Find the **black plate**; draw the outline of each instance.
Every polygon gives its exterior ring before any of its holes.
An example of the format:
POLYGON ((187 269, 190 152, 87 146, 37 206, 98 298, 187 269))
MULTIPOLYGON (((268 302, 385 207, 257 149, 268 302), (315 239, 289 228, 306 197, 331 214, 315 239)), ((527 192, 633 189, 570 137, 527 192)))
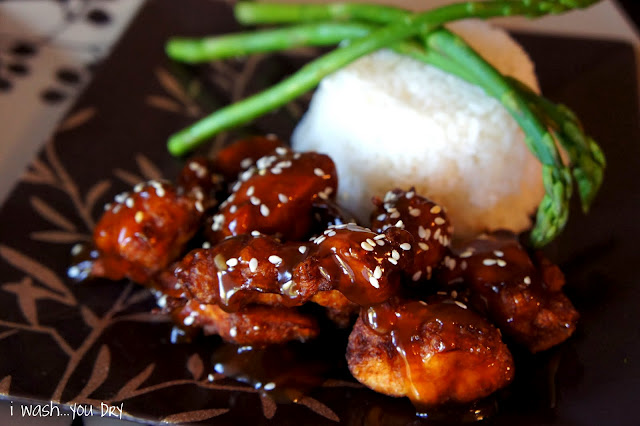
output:
MULTIPOLYGON (((139 179, 174 176, 181 164, 167 154, 164 143, 168 135, 229 98, 256 90, 309 58, 305 51, 245 63, 230 61, 219 67, 195 70, 174 66, 163 55, 163 42, 172 34, 200 35, 236 30, 228 4, 221 2, 154 0, 147 4, 79 102, 28 169, 0 212, 0 394, 9 399, 24 398, 65 403, 122 403, 128 415, 145 420, 208 420, 220 424, 297 424, 405 424, 417 422, 409 401, 380 396, 338 376, 295 404, 277 404, 231 379, 206 380, 212 369, 210 359, 219 344, 218 338, 202 339, 190 344, 169 344, 170 324, 148 314, 154 303, 147 291, 130 283, 99 281, 75 286, 65 276, 71 245, 88 237, 104 203, 139 179)), ((634 406, 640 393, 640 273, 637 241, 640 237, 640 149, 637 74, 632 47, 618 42, 516 35, 534 59, 544 93, 571 106, 582 117, 589 133, 601 143, 609 162, 604 187, 587 217, 574 206, 569 227, 547 251, 567 274, 567 291, 583 316, 577 333, 568 343, 537 357, 520 356, 516 382, 500 395, 500 409, 491 422, 501 425, 567 425, 638 424, 634 406)), ((255 130, 288 136, 305 103, 300 102, 258 121, 255 130)))

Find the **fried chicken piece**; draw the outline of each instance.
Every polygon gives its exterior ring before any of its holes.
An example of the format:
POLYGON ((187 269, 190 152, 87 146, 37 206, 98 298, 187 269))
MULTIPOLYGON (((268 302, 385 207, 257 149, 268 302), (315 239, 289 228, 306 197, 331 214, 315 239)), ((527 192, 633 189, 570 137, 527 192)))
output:
POLYGON ((283 243, 273 237, 262 235, 244 235, 228 238, 210 249, 200 249, 189 252, 176 268, 177 284, 187 290, 192 297, 202 303, 215 303, 229 311, 234 311, 249 304, 258 303, 258 298, 267 292, 283 296, 281 300, 289 307, 304 304, 320 291, 338 290, 354 303, 365 305, 382 302, 393 295, 399 284, 400 272, 412 259, 411 244, 413 240, 410 234, 397 228, 391 228, 380 235, 356 225, 341 225, 331 228, 310 243, 289 242, 283 243))
POLYGON ((180 308, 173 310, 172 315, 175 322, 190 327, 201 327, 206 335, 217 334, 227 342, 245 345, 261 345, 282 343, 294 340, 305 341, 316 337, 320 331, 317 321, 310 315, 303 314, 294 309, 278 307, 255 305, 247 306, 236 312, 230 313, 213 304, 201 304, 194 300, 190 300, 180 308))
POLYGON ((208 211, 217 206, 219 198, 226 198, 225 180, 223 176, 215 172, 215 167, 211 161, 204 157, 195 157, 189 159, 179 174, 177 180, 177 190, 178 194, 190 197, 200 203, 199 210, 204 211, 208 211))
POLYGON ((153 275, 163 270, 180 255, 189 239, 194 235, 200 224, 203 211, 202 204, 192 197, 179 195, 171 184, 154 181, 135 185, 133 193, 123 193, 116 196, 113 204, 105 206, 106 210, 94 230, 93 239, 95 250, 91 251, 91 260, 81 259, 73 266, 69 267, 69 276, 83 278, 88 276, 101 277, 117 280, 127 277, 136 282, 145 284, 153 275), (88 271, 72 272, 72 268, 79 268, 79 264, 88 271))
POLYGON ((488 317, 505 333, 534 353, 545 350, 566 340, 574 332, 579 315, 568 298, 563 294, 564 277, 560 269, 539 255, 538 265, 534 264, 528 253, 519 243, 516 236, 509 232, 502 231, 482 236, 454 249, 454 255, 445 260, 446 267, 440 279, 450 285, 461 285, 469 288, 469 302, 474 308, 488 317))
POLYGON ((256 161, 266 155, 273 153, 278 147, 284 147, 284 142, 279 139, 274 135, 268 135, 266 136, 253 136, 238 140, 234 142, 217 153, 213 160, 213 166, 216 171, 222 175, 227 182, 235 182, 239 174, 254 165, 256 161))
POLYGON ((408 396, 418 409, 446 403, 466 403, 487 396, 510 382, 514 373, 513 360, 497 329, 477 314, 450 301, 427 303, 419 301, 397 301, 370 308, 359 317, 350 336, 347 351, 347 359, 350 371, 357 380, 375 391, 393 396, 408 396))
POLYGON ((353 318, 360 311, 360 306, 352 302, 348 299, 340 292, 336 290, 331 290, 318 293, 312 297, 311 301, 325 308, 326 308, 327 317, 336 325, 341 328, 345 328, 349 326, 353 318))
POLYGON ((371 215, 371 226, 374 231, 381 232, 391 227, 396 226, 406 230, 411 233, 416 242, 414 249, 415 255, 413 264, 406 270, 407 274, 414 282, 430 279, 433 271, 442 260, 450 243, 453 229, 443 208, 429 199, 416 194, 412 187, 408 192, 398 189, 387 192, 383 201, 376 197, 373 201, 377 207, 371 215))
POLYGON ((179 285, 185 288, 193 298, 202 303, 219 305, 229 311, 234 311, 249 304, 258 303, 261 296, 267 294, 283 295, 282 302, 290 306, 300 305, 311 298, 319 290, 317 282, 302 279, 297 276, 296 265, 303 261, 312 245, 311 243, 281 243, 273 237, 261 235, 255 236, 244 234, 234 237, 228 238, 210 249, 196 249, 187 254, 180 262, 176 270, 179 285))
POLYGON ((241 173, 238 181, 232 189, 232 194, 221 204, 219 213, 211 218, 208 238, 215 243, 227 237, 245 234, 255 231, 270 235, 278 235, 289 241, 299 240, 308 235, 311 224, 311 212, 313 203, 318 199, 333 198, 337 188, 337 181, 335 167, 332 160, 328 156, 315 153, 295 153, 285 148, 279 147, 272 154, 259 158, 255 165, 241 173))

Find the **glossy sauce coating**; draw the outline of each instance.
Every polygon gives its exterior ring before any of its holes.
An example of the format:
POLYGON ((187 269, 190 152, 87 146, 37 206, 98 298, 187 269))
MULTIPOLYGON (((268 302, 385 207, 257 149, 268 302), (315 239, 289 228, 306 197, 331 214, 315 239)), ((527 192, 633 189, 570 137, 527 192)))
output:
POLYGON ((209 238, 213 242, 221 241, 226 237, 246 234, 256 231, 269 235, 277 235, 286 240, 300 240, 308 233, 312 220, 311 211, 314 200, 334 198, 337 187, 336 171, 333 162, 328 156, 315 153, 295 153, 285 148, 277 148, 274 152, 257 160, 256 164, 240 174, 239 179, 233 187, 231 194, 220 207, 219 212, 211 218, 209 238))
POLYGON ((406 230, 412 234, 416 243, 414 249, 414 263, 407 270, 407 275, 413 281, 422 281, 430 279, 433 271, 443 258, 451 241, 452 227, 443 208, 430 200, 414 192, 413 188, 407 192, 397 189, 390 191, 385 195, 384 200, 374 199, 374 203, 377 207, 371 215, 372 229, 379 232, 395 226, 406 230))
POLYGON ((215 167, 211 161, 203 157, 195 157, 188 160, 177 177, 177 191, 180 195, 184 195, 193 199, 201 204, 197 207, 203 211, 208 211, 217 206, 219 197, 226 196, 226 191, 224 187, 224 177, 216 172, 215 167))
POLYGON ((535 264, 513 234, 508 232, 496 232, 481 237, 455 248, 440 279, 450 285, 462 284, 470 290, 470 302, 474 308, 486 315, 505 333, 534 352, 545 350, 565 340, 574 332, 579 314, 561 290, 565 280, 559 268, 545 260, 541 260, 539 265, 535 264))
POLYGON ((285 146, 284 142, 273 135, 255 136, 249 137, 235 141, 228 146, 219 151, 212 160, 213 166, 217 173, 221 174, 227 182, 235 182, 239 174, 254 165, 258 159, 275 151, 276 148, 285 146))
POLYGON ((93 263, 91 275, 105 277, 116 280, 126 277, 140 283, 145 283, 155 274, 167 267, 182 251, 188 241, 195 233, 200 225, 203 209, 196 199, 178 194, 172 185, 155 181, 135 185, 133 193, 118 194, 114 203, 108 206, 94 231, 93 238, 98 257, 93 263))
POLYGON ((347 355, 350 370, 356 379, 376 391, 395 396, 408 396, 419 410, 426 410, 431 407, 445 403, 466 403, 488 395, 510 382, 514 371, 512 358, 497 329, 480 316, 450 300, 427 302, 392 299, 387 303, 370 307, 363 311, 349 339, 347 355))
POLYGON ((338 290, 352 302, 363 305, 383 302, 397 290, 400 277, 399 273, 412 259, 411 247, 412 237, 406 232, 393 227, 381 235, 355 225, 340 225, 331 228, 309 243, 282 243, 272 237, 261 235, 244 235, 229 238, 212 248, 195 250, 188 254, 180 263, 176 270, 179 285, 187 289, 193 297, 203 303, 215 303, 229 311, 233 311, 256 301, 261 294, 272 293, 281 296, 283 304, 290 306, 302 305, 320 291, 338 290))
POLYGON ((194 300, 189 300, 182 307, 172 310, 171 315, 176 323, 189 327, 201 327, 205 335, 217 334, 222 337, 225 341, 238 344, 265 345, 282 343, 294 340, 305 341, 316 337, 320 330, 316 319, 312 316, 290 308, 256 305, 247 306, 236 312, 230 313, 225 311, 215 304, 201 304, 194 300))

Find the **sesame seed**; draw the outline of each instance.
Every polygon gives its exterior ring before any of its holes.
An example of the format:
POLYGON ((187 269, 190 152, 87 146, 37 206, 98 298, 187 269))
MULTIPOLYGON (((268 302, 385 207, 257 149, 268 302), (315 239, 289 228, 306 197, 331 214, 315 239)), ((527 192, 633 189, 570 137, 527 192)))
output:
POLYGON ((264 204, 263 203, 260 207, 260 213, 265 217, 269 216, 270 212, 269 208, 264 204))
POLYGON ((397 265, 398 261, 397 263, 397 260, 391 257, 390 257, 386 259, 388 260, 388 261, 394 265, 397 265))
POLYGON ((218 269, 222 271, 226 271, 227 267, 224 256, 220 255, 222 254, 217 254, 214 258, 214 263, 217 268, 218 269))
POLYGON ((241 168, 245 169, 249 167, 250 167, 253 162, 253 160, 249 157, 245 158, 240 162, 240 164, 241 168))
POLYGON ((326 240, 326 237, 323 235, 319 237, 314 240, 314 243, 319 245, 320 244, 325 240, 326 240))
POLYGON ((394 211, 394 212, 390 214, 390 218, 392 219, 396 219, 400 217, 400 213, 398 211, 394 211))
POLYGON ((442 210, 440 206, 439 205, 435 205, 430 209, 430 213, 435 214, 439 214, 442 210))
POLYGON ((528 276, 527 275, 524 279, 524 283, 528 285, 532 284, 531 283, 531 278, 528 276))
POLYGON ((229 209, 229 211, 231 214, 235 214, 237 211, 237 207, 236 205, 232 205, 229 209))
POLYGON ((495 256, 499 257, 503 257, 504 256, 504 252, 503 252, 499 250, 494 250, 493 252, 495 256))
POLYGON ((496 262, 499 267, 505 267, 507 263, 503 260, 498 258, 496 262))
POLYGON ((270 263, 275 264, 273 265, 278 265, 282 262, 282 258, 279 258, 281 257, 274 255, 270 255, 268 259, 270 263))
POLYGON ((421 239, 428 239, 430 235, 430 229, 429 231, 429 235, 428 237, 427 230, 421 224, 418 229, 418 234, 421 239))
POLYGON ((236 258, 231 258, 227 260, 226 263, 229 267, 233 267, 237 266, 238 262, 238 259, 236 258))
POLYGON ((375 271, 374 269, 373 276, 377 279, 378 279, 382 277, 382 271, 380 267, 381 266, 376 266, 375 271))
POLYGON ((491 266, 496 264, 496 260, 494 259, 484 259, 482 263, 487 266, 491 266))
POLYGON ((417 271, 417 272, 413 274, 412 279, 414 281, 418 281, 420 278, 422 274, 422 271, 417 271))
POLYGON ((420 216, 421 212, 421 210, 417 208, 409 208, 409 213, 411 216, 416 217, 420 216))
POLYGON ((213 374, 208 374, 207 379, 209 382, 213 382, 215 378, 213 374))
POLYGON ((410 191, 406 193, 405 196, 408 199, 410 199, 414 197, 415 193, 414 191, 410 191))
POLYGON ((256 272, 258 265, 258 260, 255 258, 251 258, 249 262, 249 268, 251 273, 256 272))
POLYGON ((242 182, 238 181, 233 185, 232 190, 232 192, 236 192, 240 189, 241 185, 241 183, 242 182))
POLYGON ((372 275, 369 279, 370 284, 375 288, 379 288, 379 283, 377 279, 373 276, 372 275))
POLYGON ((81 272, 79 267, 75 266, 72 266, 68 268, 67 272, 69 277, 73 278, 77 278, 80 274, 81 272))
POLYGON ((402 243, 400 246, 401 249, 406 251, 411 250, 411 244, 407 243, 402 243))
POLYGON ((126 199, 125 204, 128 208, 133 208, 134 206, 134 200, 130 197, 126 199))
POLYGON ((261 204, 261 200, 258 198, 254 196, 251 196, 250 199, 251 204, 255 205, 257 206, 261 204))
POLYGON ((263 386, 263 388, 264 390, 269 391, 275 389, 276 386, 275 383, 271 382, 268 383, 263 386))
POLYGON ((386 214, 382 213, 384 214, 380 214, 377 218, 378 221, 382 221, 386 218, 386 214))
POLYGON ((317 176, 321 177, 325 175, 324 171, 323 170, 319 168, 315 168, 314 170, 314 174, 317 176))
POLYGON ((247 189, 246 194, 246 195, 250 197, 254 195, 255 190, 254 186, 251 186, 247 189))
POLYGON ((302 246, 302 245, 298 247, 298 251, 302 254, 304 254, 306 252, 307 248, 306 246, 302 246))
POLYGON ((136 223, 140 223, 143 221, 144 217, 144 213, 141 211, 137 211, 135 214, 134 219, 136 223))
POLYGON ((271 169, 271 173, 276 175, 281 173, 282 171, 282 169, 278 167, 275 167, 271 169))
POLYGON ((467 250, 465 251, 458 256, 461 258, 467 258, 471 256, 472 256, 473 252, 471 250, 467 250))
POLYGON ((441 229, 440 228, 436 229, 436 230, 433 235, 434 239, 439 240, 440 240, 441 233, 441 229))
POLYGON ((323 192, 319 192, 318 195, 318 197, 324 200, 327 200, 328 198, 328 196, 323 192))
POLYGON ((134 192, 137 192, 135 193, 142 191, 142 190, 144 187, 144 183, 139 183, 134 186, 134 192))
POLYGON ((200 212, 204 212, 204 208, 202 202, 199 200, 197 200, 194 205, 195 205, 196 210, 200 212))
POLYGON ((184 318, 183 322, 185 326, 189 326, 193 324, 195 319, 193 316, 188 316, 184 318))
POLYGON ((376 245, 375 241, 370 238, 368 238, 367 237, 366 242, 369 243, 372 247, 376 245))
POLYGON ((236 337, 237 335, 237 329, 236 327, 232 327, 229 331, 230 336, 232 337, 236 337))
POLYGON ((392 251, 391 255, 393 259, 398 260, 400 259, 400 255, 397 250, 392 250, 392 251))
POLYGON ((163 294, 162 296, 157 299, 157 304, 160 308, 164 308, 166 306, 167 296, 168 295, 163 294))
POLYGON ((460 266, 462 270, 466 270, 467 268, 467 263, 466 261, 462 261, 460 264, 460 266))
POLYGON ((155 191, 158 197, 164 197, 166 193, 163 187, 159 186, 155 188, 155 191))
POLYGON ((377 241, 378 240, 384 239, 385 237, 385 235, 383 234, 379 234, 377 235, 373 238, 373 239, 377 241))
POLYGON ((256 237, 260 236, 262 234, 259 231, 255 230, 251 232, 251 236, 256 237))
POLYGON ((445 223, 445 220, 441 217, 437 217, 434 219, 434 223, 437 225, 441 225, 445 223))
POLYGON ((285 202, 286 204, 289 200, 289 197, 284 194, 280 193, 279 192, 278 197, 279 201, 284 204, 285 202))
POLYGON ((424 251, 425 251, 429 250, 429 246, 425 243, 421 242, 418 243, 419 248, 423 250, 424 251))
POLYGON ((104 210, 106 211, 110 209, 112 205, 110 204, 112 203, 106 203, 104 206, 104 210))
POLYGON ((282 147, 277 147, 275 150, 277 154, 283 156, 284 154, 285 156, 287 152, 286 148, 282 147))
POLYGON ((204 249, 208 249, 212 247, 211 246, 210 242, 205 242, 202 244, 202 248, 204 249))
POLYGON ((464 309, 467 309, 467 306, 463 303, 457 300, 453 302, 455 303, 455 304, 464 309))
POLYGON ((281 291, 285 293, 287 295, 293 297, 298 296, 299 292, 295 286, 293 280, 289 280, 281 286, 281 291))
POLYGON ((117 204, 113 209, 112 211, 113 213, 117 213, 119 212, 121 208, 121 204, 117 204))
POLYGON ((402 228, 404 228, 404 224, 402 220, 399 220, 395 225, 395 227, 402 228))
POLYGON ((365 241, 364 241, 361 243, 361 247, 366 251, 373 251, 373 249, 372 245, 365 241))
POLYGON ((83 245, 78 243, 73 246, 71 250, 71 254, 74 256, 78 255, 82 250, 83 249, 83 245))

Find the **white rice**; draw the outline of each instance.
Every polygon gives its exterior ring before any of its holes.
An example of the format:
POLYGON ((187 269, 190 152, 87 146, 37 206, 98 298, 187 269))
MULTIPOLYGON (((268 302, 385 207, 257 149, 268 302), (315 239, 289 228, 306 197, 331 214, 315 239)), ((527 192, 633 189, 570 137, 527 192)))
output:
MULTIPOLYGON (((313 98, 309 110, 295 130, 292 141, 294 149, 318 151, 329 154, 336 163, 339 180, 338 201, 367 223, 373 196, 383 196, 387 190, 397 187, 405 189, 415 186, 418 193, 428 196, 445 207, 455 228, 456 236, 468 236, 487 230, 503 228, 521 231, 531 226, 530 215, 536 208, 543 194, 540 164, 527 150, 521 130, 499 102, 485 95, 482 90, 435 68, 383 49, 359 60, 323 80, 313 98)), ((481 21, 464 21, 450 27, 502 72, 514 76, 537 90, 537 83, 531 62, 524 51, 502 30, 496 29, 481 21)))

